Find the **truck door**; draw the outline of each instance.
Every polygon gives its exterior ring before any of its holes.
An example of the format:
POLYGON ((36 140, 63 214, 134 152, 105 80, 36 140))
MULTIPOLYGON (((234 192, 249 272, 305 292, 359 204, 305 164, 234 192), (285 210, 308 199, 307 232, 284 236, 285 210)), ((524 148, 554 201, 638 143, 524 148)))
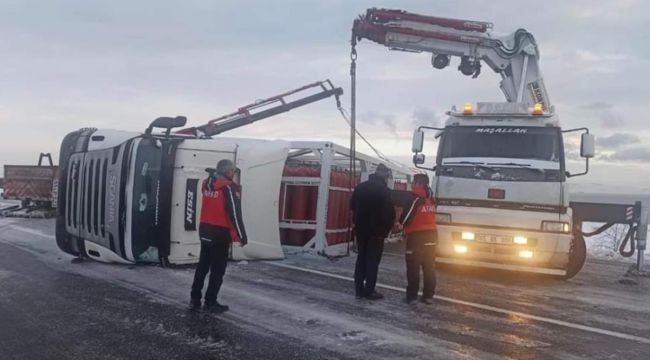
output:
POLYGON ((198 261, 200 244, 197 232, 202 202, 200 187, 203 180, 208 176, 205 168, 214 168, 220 159, 229 159, 234 161, 239 170, 239 180, 242 187, 242 209, 245 227, 249 238, 248 245, 242 248, 237 245, 233 246, 232 257, 237 260, 248 259, 280 259, 284 257, 279 237, 279 225, 277 217, 278 207, 278 197, 282 173, 290 145, 283 141, 268 141, 218 138, 214 140, 186 140, 177 149, 172 199, 171 247, 169 261, 174 264, 194 263, 198 261))
POLYGON ((241 172, 242 196, 242 208, 244 223, 249 237, 248 245, 243 247, 234 246, 232 254, 234 260, 255 259, 284 259, 284 254, 279 235, 278 203, 282 174, 289 149, 289 143, 282 141, 266 141, 241 143, 238 148, 237 165, 241 172))

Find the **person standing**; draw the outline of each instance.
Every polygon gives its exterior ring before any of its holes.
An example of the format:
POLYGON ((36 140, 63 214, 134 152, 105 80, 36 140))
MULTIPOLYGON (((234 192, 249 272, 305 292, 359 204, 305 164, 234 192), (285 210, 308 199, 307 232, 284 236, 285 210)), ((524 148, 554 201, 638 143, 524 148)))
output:
POLYGON ((416 174, 413 179, 412 189, 413 199, 410 205, 403 212, 400 222, 407 237, 406 246, 407 292, 406 303, 413 303, 417 298, 420 282, 420 270, 423 275, 423 294, 420 300, 427 304, 432 304, 436 286, 435 260, 437 239, 436 216, 436 205, 434 201, 432 191, 429 186, 429 177, 425 174, 416 174))
POLYGON ((217 303, 217 298, 226 269, 230 246, 234 238, 238 238, 242 246, 247 245, 247 238, 241 214, 241 187, 233 182, 235 167, 232 161, 224 159, 218 162, 216 172, 210 172, 210 176, 202 182, 202 204, 200 217, 199 232, 201 247, 199 261, 195 274, 191 292, 190 310, 198 310, 201 306, 202 290, 206 275, 210 273, 207 289, 205 295, 204 310, 215 313, 227 311, 229 306, 217 303))
POLYGON ((355 269, 355 292, 358 299, 364 298, 372 300, 382 299, 383 295, 375 291, 379 265, 382 257, 384 242, 395 222, 395 213, 390 191, 387 184, 391 174, 390 169, 381 163, 376 169, 375 173, 370 175, 368 180, 360 184, 354 189, 350 202, 350 207, 353 213, 354 227, 358 252, 355 269))

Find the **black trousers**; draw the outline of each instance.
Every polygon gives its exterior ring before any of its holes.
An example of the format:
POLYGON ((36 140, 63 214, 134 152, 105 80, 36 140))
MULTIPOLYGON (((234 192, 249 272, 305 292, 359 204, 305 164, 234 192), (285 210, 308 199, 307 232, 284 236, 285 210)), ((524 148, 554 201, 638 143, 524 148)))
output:
POLYGON ((405 253, 407 276, 407 299, 411 300, 417 298, 420 284, 420 271, 422 271, 423 277, 423 298, 433 298, 436 286, 435 259, 435 251, 437 240, 437 232, 435 231, 425 231, 412 233, 407 236, 406 245, 406 255, 405 253))
POLYGON ((356 234, 357 240, 357 246, 358 252, 355 269, 355 287, 357 296, 367 296, 373 293, 375 290, 379 266, 383 252, 384 244, 384 239, 381 238, 356 234))
POLYGON ((208 227, 201 223, 199 231, 201 239, 201 247, 199 261, 196 269, 191 292, 191 299, 200 301, 206 275, 210 273, 208 283, 208 287, 205 294, 205 304, 215 304, 217 301, 217 296, 222 284, 227 264, 231 239, 227 229, 222 230, 208 227), (210 241, 205 241, 205 239, 210 239, 210 241))

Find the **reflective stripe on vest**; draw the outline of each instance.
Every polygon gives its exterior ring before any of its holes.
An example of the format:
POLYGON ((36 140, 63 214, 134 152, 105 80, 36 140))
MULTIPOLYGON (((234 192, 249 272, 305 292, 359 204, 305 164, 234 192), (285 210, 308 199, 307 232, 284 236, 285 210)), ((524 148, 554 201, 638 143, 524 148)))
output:
POLYGON ((432 198, 423 198, 424 202, 414 210, 415 212, 412 219, 404 228, 404 232, 408 234, 420 231, 435 230, 436 228, 436 211, 435 204, 432 198))

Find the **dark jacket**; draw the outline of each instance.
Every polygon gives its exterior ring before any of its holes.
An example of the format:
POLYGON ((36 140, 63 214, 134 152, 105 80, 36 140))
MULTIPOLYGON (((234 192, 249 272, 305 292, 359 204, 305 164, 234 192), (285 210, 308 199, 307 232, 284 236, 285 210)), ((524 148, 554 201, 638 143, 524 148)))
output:
POLYGON ((361 236, 368 236, 380 238, 385 238, 389 233, 395 222, 395 212, 390 190, 382 178, 372 173, 367 181, 360 184, 355 188, 350 201, 350 207, 353 212, 355 227, 355 231, 361 236))

